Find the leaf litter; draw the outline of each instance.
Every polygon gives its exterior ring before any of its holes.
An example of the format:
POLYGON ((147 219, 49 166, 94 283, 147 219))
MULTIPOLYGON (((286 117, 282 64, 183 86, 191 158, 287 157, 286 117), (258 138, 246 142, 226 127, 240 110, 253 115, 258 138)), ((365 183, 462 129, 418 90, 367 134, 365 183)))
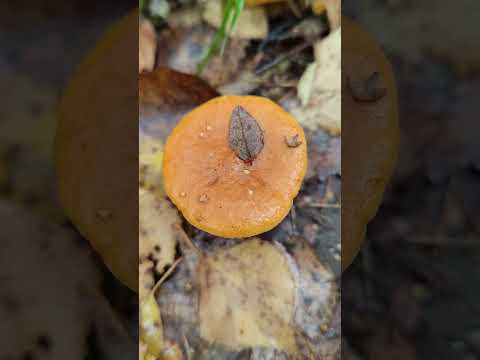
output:
MULTIPOLYGON (((321 149, 309 153, 309 167, 306 182, 295 202, 301 211, 295 211, 277 228, 259 238, 237 241, 217 238, 196 229, 186 223, 169 227, 179 244, 174 251, 173 261, 181 255, 183 260, 160 287, 156 296, 160 311, 165 347, 183 354, 183 358, 202 359, 237 357, 255 359, 337 358, 340 350, 340 333, 332 333, 339 302, 338 282, 334 263, 325 259, 333 256, 329 247, 322 245, 324 219, 335 218, 340 212, 333 208, 314 208, 314 204, 338 205, 340 186, 337 178, 340 172, 340 117, 333 121, 333 131, 325 133, 326 124, 316 122, 310 127, 303 123, 310 149, 321 149), (304 227, 313 229, 308 242, 302 236, 304 227)), ((241 94, 268 96, 293 112, 295 108, 299 119, 310 117, 315 104, 329 100, 322 91, 331 91, 336 77, 328 73, 334 70, 338 56, 331 62, 329 54, 335 53, 339 36, 322 37, 325 31, 316 31, 307 37, 293 25, 279 36, 269 36, 276 30, 275 24, 285 21, 268 13, 271 32, 268 36, 271 41, 259 50, 260 41, 232 37, 227 43, 224 57, 215 57, 201 76, 225 94, 231 94, 231 88, 241 94), (308 65, 313 64, 305 77, 308 81, 302 85, 298 84, 308 65), (229 61, 229 52, 236 55, 229 61), (259 64, 264 70, 258 74, 259 64), (297 86, 304 89, 296 92, 297 86)), ((205 86, 186 80, 172 82, 170 74, 153 80, 154 75, 147 75, 152 82, 141 91, 150 101, 148 106, 141 107, 140 127, 161 145, 170 129, 195 102, 213 95, 205 86), (168 125, 164 130, 160 128, 159 117, 164 117, 168 125), (192 89, 197 100, 191 101, 189 94, 192 89), (161 92, 154 82, 166 85, 161 92)), ((180 10, 175 10, 167 20, 171 25, 159 33, 160 46, 157 61, 193 75, 201 58, 201 49, 214 32, 214 28, 201 21, 202 13, 194 9, 179 16, 180 10)), ((237 135, 239 154, 248 160, 259 150, 261 141, 261 129, 248 138, 237 135)), ((155 267, 159 262, 147 257, 140 272, 147 295, 161 274, 155 267)), ((330 231, 333 244, 340 243, 339 232, 330 231)), ((285 139, 285 149, 296 144, 295 138, 285 139)), ((157 174, 149 179, 157 183, 162 174, 157 174)), ((173 260, 170 256, 163 269, 168 269, 173 260)), ((312 24, 323 24, 321 20, 307 19, 312 24)), ((339 98, 329 104, 332 113, 339 98)))

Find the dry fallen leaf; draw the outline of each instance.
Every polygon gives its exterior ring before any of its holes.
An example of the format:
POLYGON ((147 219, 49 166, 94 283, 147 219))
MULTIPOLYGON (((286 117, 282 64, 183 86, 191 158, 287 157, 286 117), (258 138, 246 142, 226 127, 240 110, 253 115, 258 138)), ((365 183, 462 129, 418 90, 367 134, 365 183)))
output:
MULTIPOLYGON (((199 20, 199 22, 191 26, 186 26, 174 27, 163 30, 159 35, 159 41, 162 45, 158 58, 158 63, 179 71, 190 74, 195 74, 199 63, 203 60, 204 55, 202 50, 205 46, 205 44, 209 44, 216 31, 213 27, 199 20)), ((246 65, 245 57, 247 48, 250 40, 233 38, 226 43, 224 51, 222 55, 213 56, 205 67, 202 72, 202 78, 206 80, 212 87, 216 88, 225 84, 236 78, 241 71, 246 65)))
POLYGON ((184 336, 188 345, 180 343, 184 356, 190 350, 190 357, 197 360, 236 358, 242 354, 247 359, 287 359, 304 356, 308 358, 319 358, 331 342, 322 331, 329 328, 337 299, 337 293, 332 274, 319 263, 310 247, 300 238, 288 253, 280 244, 255 239, 245 240, 239 243, 217 239, 210 243, 208 252, 204 253, 183 238, 180 243, 184 259, 171 279, 161 286, 158 297, 162 315, 166 340, 177 341, 184 336))
POLYGON ((158 196, 164 196, 162 175, 163 145, 161 141, 147 135, 140 131, 139 134, 140 139, 139 142, 139 186, 154 193, 158 196))
POLYGON ((163 327, 160 310, 153 294, 151 293, 144 298, 140 305, 140 335, 141 339, 147 347, 146 354, 156 357, 160 357, 164 349, 163 327))
MULTIPOLYGON (((238 20, 231 33, 230 36, 234 38, 249 39, 264 39, 268 34, 268 22, 266 12, 264 7, 245 7, 238 18, 238 20)), ((223 17, 223 2, 220 0, 210 0, 206 2, 203 17, 207 23, 218 29, 221 25, 223 17)))
POLYGON ((293 320, 296 292, 294 275, 290 270, 287 258, 277 247, 257 240, 250 240, 232 248, 217 251, 214 256, 205 257, 201 260, 199 268, 199 281, 201 289, 199 311, 200 335, 209 342, 224 346, 232 350, 239 350, 252 347, 271 347, 293 354, 297 351, 295 343, 295 332, 293 326, 293 320))
POLYGON ((150 21, 145 19, 141 19, 139 23, 139 73, 143 71, 151 71, 154 67, 155 62, 156 44, 156 33, 154 28, 150 21))
POLYGON ((154 275, 154 263, 148 259, 143 261, 139 262, 139 298, 140 302, 143 301, 153 288, 155 282, 154 275))
POLYGON ((229 145, 230 147, 240 159, 250 162, 254 160, 262 150, 264 146, 264 137, 263 132, 255 118, 250 114, 241 106, 237 106, 232 112, 229 128, 229 145))
MULTIPOLYGON (((299 93, 302 97, 303 103, 307 99, 307 95, 309 99, 307 104, 291 110, 292 114, 297 118, 302 125, 312 130, 316 130, 320 127, 325 129, 335 136, 341 134, 341 29, 339 28, 325 38, 316 43, 315 48, 315 67, 316 71, 313 85, 307 85, 302 82, 299 83, 299 93), (306 94, 304 90, 307 86, 311 86, 310 94, 306 94)), ((312 71, 309 66, 301 80, 311 81, 311 77, 308 73, 312 71)))
POLYGON ((139 188, 139 250, 140 264, 148 259, 152 259, 155 263, 155 270, 160 274, 164 271, 165 267, 172 264, 175 257, 176 238, 174 232, 174 226, 179 223, 179 217, 177 212, 164 197, 157 196, 153 193, 139 188))

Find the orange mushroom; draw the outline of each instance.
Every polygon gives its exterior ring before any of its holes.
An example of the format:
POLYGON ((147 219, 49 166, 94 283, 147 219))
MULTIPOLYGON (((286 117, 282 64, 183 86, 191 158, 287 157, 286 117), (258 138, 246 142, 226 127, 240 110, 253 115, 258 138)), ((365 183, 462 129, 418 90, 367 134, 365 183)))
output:
POLYGON ((222 96, 214 99, 198 107, 183 118, 168 138, 165 147, 163 169, 165 192, 190 223, 200 229, 217 236, 232 238, 253 236, 271 229, 280 223, 288 213, 299 190, 307 168, 307 147, 303 130, 296 120, 279 106, 265 98, 250 96, 222 96))
POLYGON ((386 185, 393 173, 396 163, 399 144, 399 132, 398 103, 396 85, 392 68, 382 50, 373 38, 358 25, 348 18, 342 17, 342 117, 344 125, 342 131, 343 143, 349 145, 342 148, 342 162, 347 170, 342 173, 342 269, 345 270, 351 263, 359 251, 365 238, 366 227, 376 214, 381 202, 386 185))

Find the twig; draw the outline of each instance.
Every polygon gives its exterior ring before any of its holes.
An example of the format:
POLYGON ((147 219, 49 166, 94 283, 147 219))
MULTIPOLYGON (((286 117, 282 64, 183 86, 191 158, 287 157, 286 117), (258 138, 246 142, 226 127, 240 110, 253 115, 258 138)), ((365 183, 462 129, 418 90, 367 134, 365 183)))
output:
POLYGON ((186 245, 197 254, 197 255, 202 256, 204 255, 202 250, 195 245, 191 239, 185 232, 183 228, 179 224, 175 224, 174 226, 178 231, 181 237, 181 238, 186 245))
POLYGON ((180 257, 171 265, 167 271, 163 274, 159 280, 152 289, 150 293, 153 294, 155 293, 158 288, 168 277, 175 269, 182 260, 184 258, 180 257))
POLYGON ((257 76, 281 63, 289 58, 294 55, 312 46, 312 43, 308 42, 304 42, 286 53, 275 58, 273 61, 262 66, 255 71, 255 73, 257 76))
POLYGON ((307 203, 307 206, 315 208, 341 208, 341 205, 339 204, 331 204, 318 202, 316 203, 307 203))
POLYGON ((188 340, 184 334, 183 336, 184 344, 187 355, 187 360, 191 360, 191 353, 192 351, 190 346, 188 340))

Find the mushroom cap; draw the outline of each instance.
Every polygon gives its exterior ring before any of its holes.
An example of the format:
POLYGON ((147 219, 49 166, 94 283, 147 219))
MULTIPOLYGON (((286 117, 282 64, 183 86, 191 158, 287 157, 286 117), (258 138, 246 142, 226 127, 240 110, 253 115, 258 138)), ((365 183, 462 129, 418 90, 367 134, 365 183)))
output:
POLYGON ((342 162, 345 166, 342 176, 342 270, 346 269, 351 263, 360 249, 365 237, 366 226, 376 214, 381 203, 385 187, 393 173, 397 159, 399 144, 398 103, 395 79, 391 66, 377 42, 366 32, 350 19, 342 16, 342 90, 342 122, 342 142, 349 145, 342 148, 342 162), (365 79, 375 72, 379 72, 378 87, 386 89, 386 95, 371 103, 355 101, 348 87, 348 79, 365 79))
POLYGON ((135 90, 138 79, 136 72, 137 60, 135 56, 125 56, 138 47, 137 31, 138 27, 138 8, 113 24, 97 43, 78 67, 71 78, 62 98, 59 110, 55 144, 55 163, 58 180, 60 198, 65 211, 76 227, 102 257, 109 269, 124 283, 135 291, 138 287, 138 195, 136 188, 138 181, 138 139, 135 135, 138 127, 138 101, 135 90))
POLYGON ((169 136, 165 146, 163 169, 165 192, 191 224, 202 230, 217 236, 229 238, 249 237, 270 230, 281 222, 288 213, 299 190, 307 168, 307 147, 303 129, 293 117, 279 106, 266 98, 251 96, 223 96, 211 100, 195 109, 184 117, 169 136), (239 105, 255 118, 264 134, 264 147, 253 161, 247 162, 240 159, 229 146, 229 129, 232 112, 239 105), (285 141, 297 135, 300 143, 297 147, 289 147, 285 141))

